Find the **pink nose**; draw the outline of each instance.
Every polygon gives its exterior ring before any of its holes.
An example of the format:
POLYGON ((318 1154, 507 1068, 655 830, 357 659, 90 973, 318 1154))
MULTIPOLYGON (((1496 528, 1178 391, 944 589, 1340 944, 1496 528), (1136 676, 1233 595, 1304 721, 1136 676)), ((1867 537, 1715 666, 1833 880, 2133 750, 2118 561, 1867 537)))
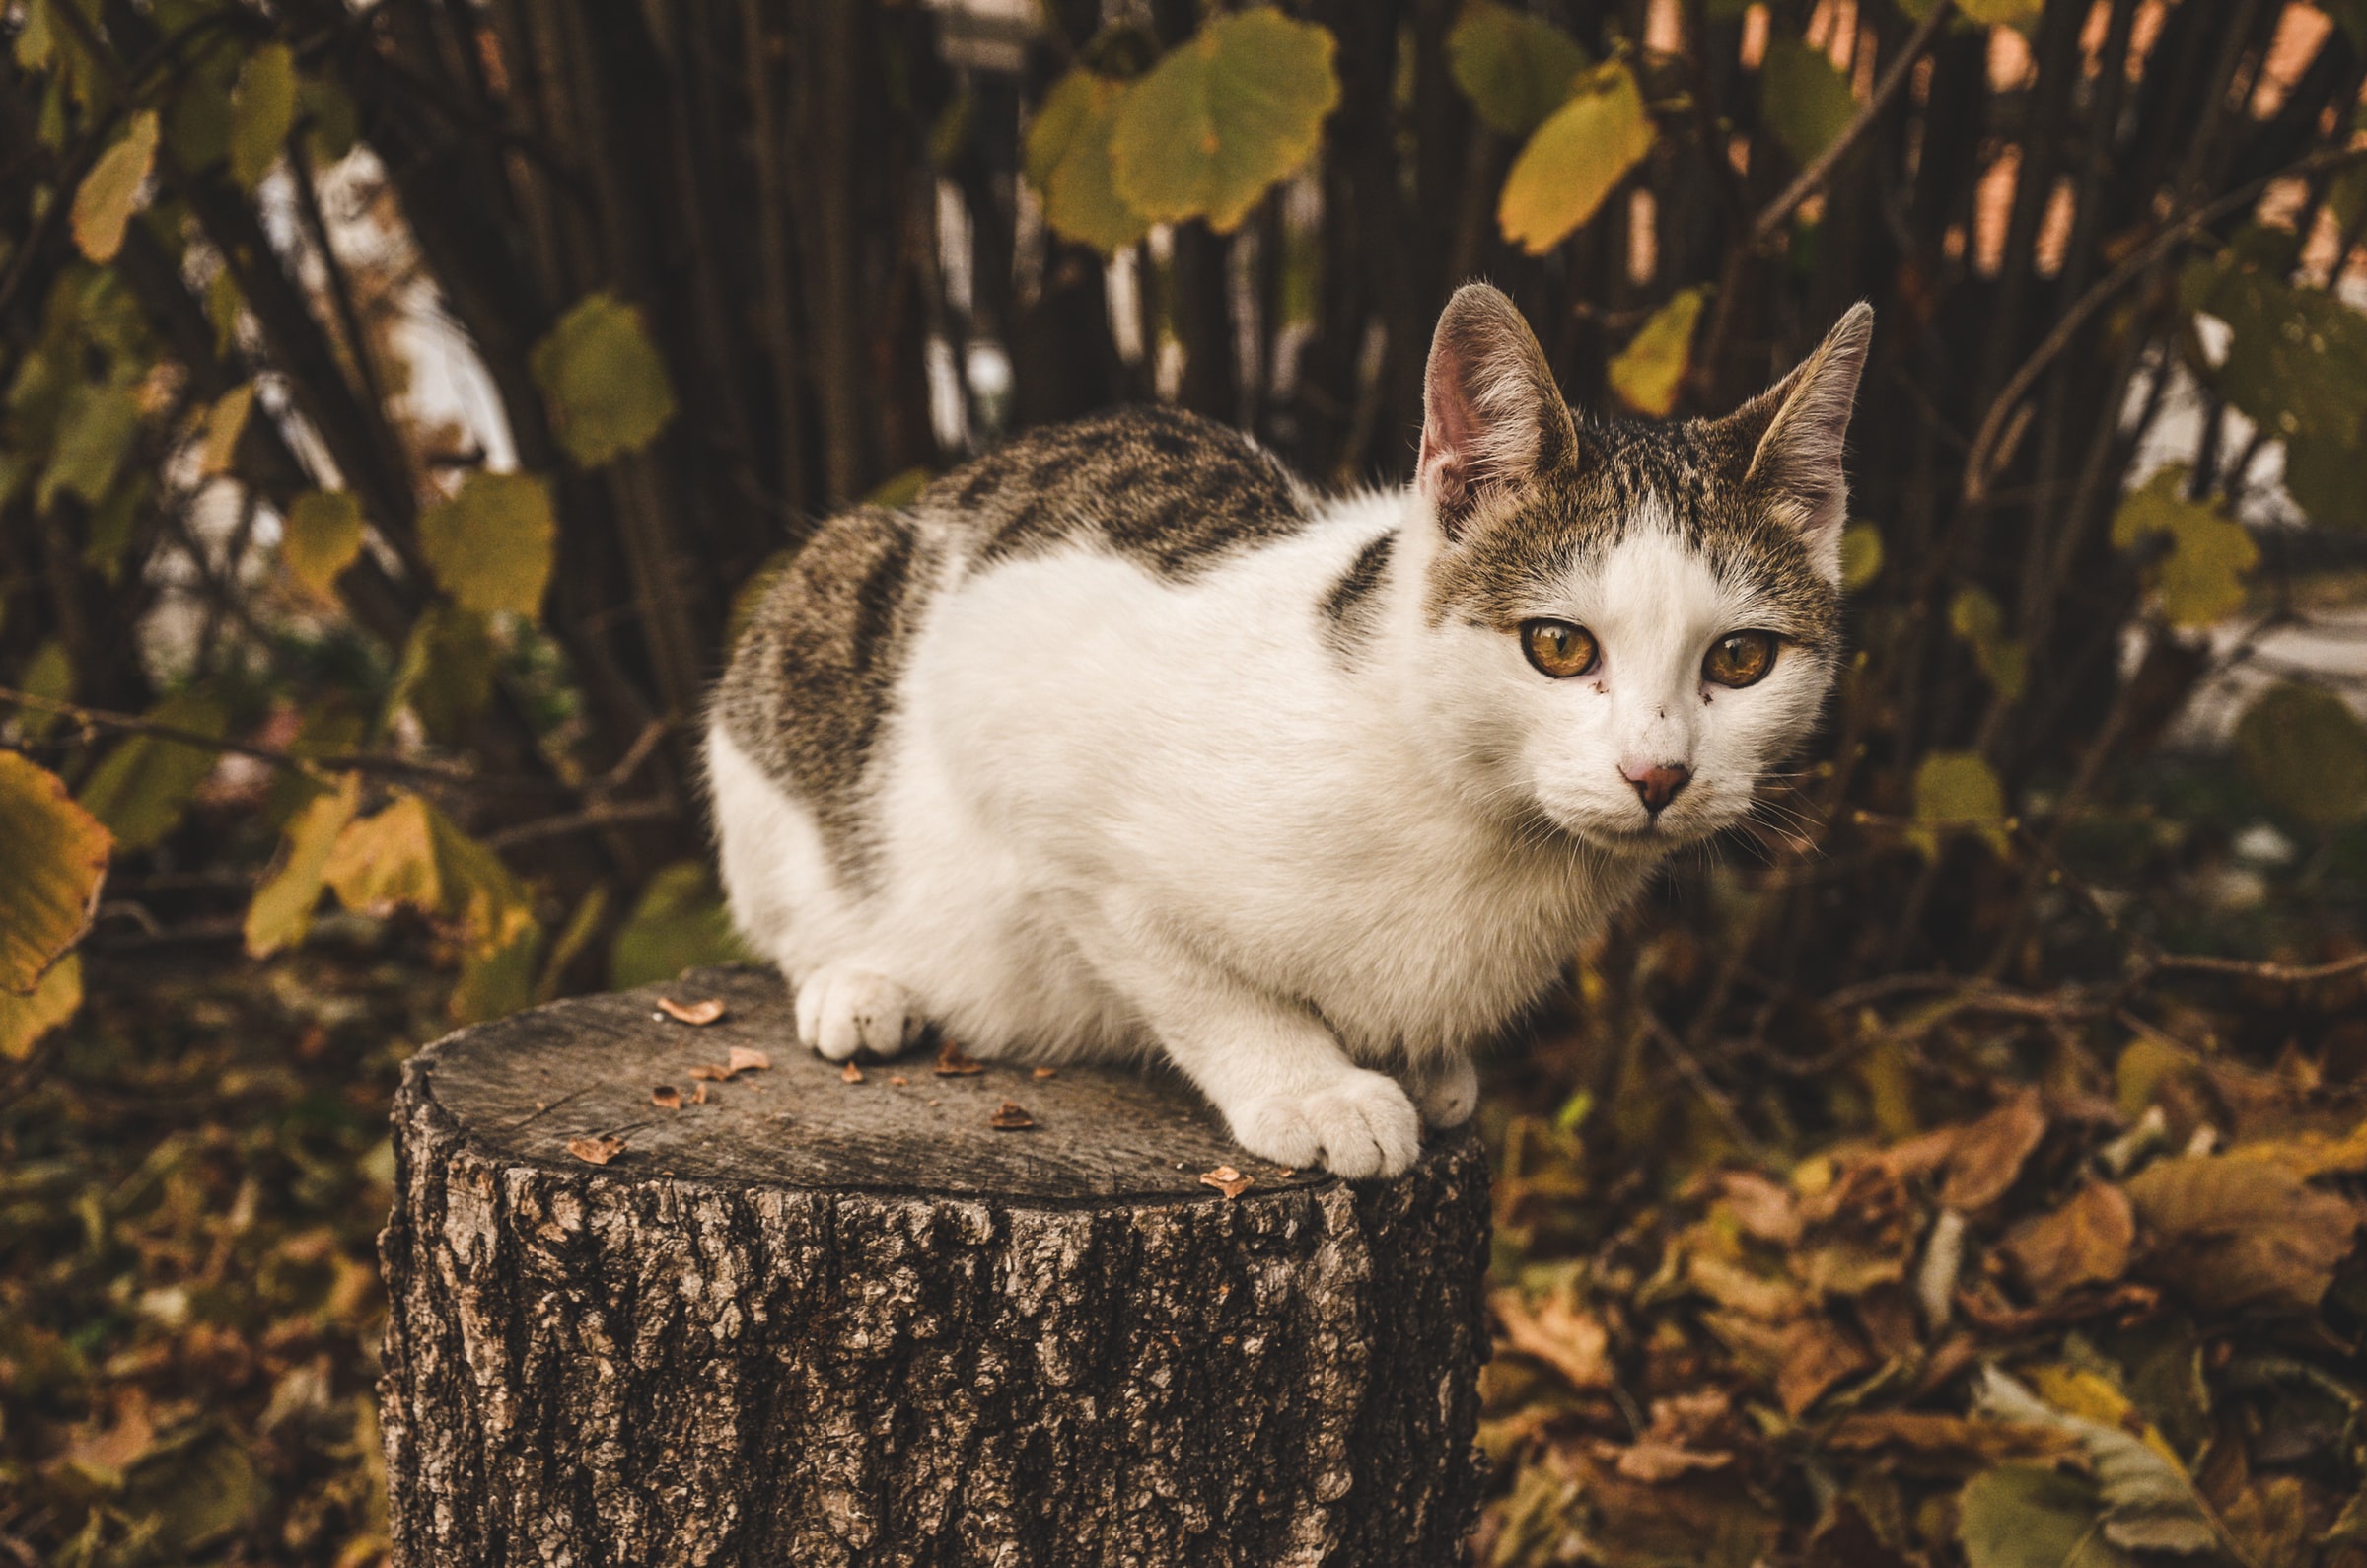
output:
POLYGON ((1690 768, 1683 764, 1661 764, 1648 767, 1639 772, 1631 771, 1625 763, 1620 766, 1621 776, 1631 784, 1647 811, 1656 818, 1686 786, 1691 777, 1690 768))

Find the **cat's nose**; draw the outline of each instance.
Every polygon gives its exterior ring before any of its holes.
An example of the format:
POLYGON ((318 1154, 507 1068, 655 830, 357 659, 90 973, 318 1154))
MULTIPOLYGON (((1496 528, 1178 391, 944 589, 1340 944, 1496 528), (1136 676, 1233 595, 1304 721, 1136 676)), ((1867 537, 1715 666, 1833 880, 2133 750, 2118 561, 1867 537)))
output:
POLYGON ((1690 768, 1681 763, 1664 763, 1646 767, 1639 771, 1631 771, 1629 765, 1621 764, 1620 773, 1632 786, 1648 812, 1656 818, 1686 786, 1691 777, 1690 768))

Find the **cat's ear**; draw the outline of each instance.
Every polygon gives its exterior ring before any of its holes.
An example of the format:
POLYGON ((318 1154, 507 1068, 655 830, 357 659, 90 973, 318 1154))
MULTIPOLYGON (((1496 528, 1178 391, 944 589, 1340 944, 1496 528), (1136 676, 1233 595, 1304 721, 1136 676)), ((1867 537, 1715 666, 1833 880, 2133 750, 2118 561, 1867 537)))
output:
POLYGON ((1575 446, 1575 428, 1536 337, 1512 301, 1493 287, 1475 283, 1459 288, 1441 315, 1426 363, 1424 418, 1416 481, 1450 538, 1461 535, 1480 501, 1497 488, 1520 484, 1542 469, 1564 462, 1575 446))
POLYGON ((1766 495, 1775 513, 1803 532, 1820 566, 1837 582, 1839 571, 1839 539, 1847 515, 1847 489, 1843 461, 1845 435, 1871 339, 1874 312, 1862 301, 1845 314, 1815 352, 1790 375, 1729 417, 1747 435, 1757 435, 1744 484, 1766 495))

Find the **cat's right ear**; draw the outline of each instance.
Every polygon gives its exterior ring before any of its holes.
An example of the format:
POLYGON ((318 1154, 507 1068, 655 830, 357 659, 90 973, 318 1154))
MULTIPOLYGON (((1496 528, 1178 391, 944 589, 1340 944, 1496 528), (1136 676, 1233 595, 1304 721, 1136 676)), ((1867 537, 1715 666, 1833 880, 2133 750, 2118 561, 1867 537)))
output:
POLYGON ((1521 484, 1540 471, 1565 462, 1575 446, 1575 427, 1536 337, 1512 301, 1491 286, 1474 283, 1459 288, 1441 315, 1428 356, 1424 392, 1424 420, 1416 481, 1450 538, 1460 537, 1479 504, 1492 492, 1521 484))

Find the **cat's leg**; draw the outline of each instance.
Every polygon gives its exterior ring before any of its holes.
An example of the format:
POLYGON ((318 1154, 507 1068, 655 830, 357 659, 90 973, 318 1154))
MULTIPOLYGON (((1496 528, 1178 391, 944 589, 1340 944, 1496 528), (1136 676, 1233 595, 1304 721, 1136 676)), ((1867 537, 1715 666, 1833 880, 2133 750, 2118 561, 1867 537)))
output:
POLYGON ((1478 1100, 1478 1078, 1471 1057, 1459 1050, 1419 1058, 1408 1068, 1405 1084, 1426 1125, 1439 1130, 1461 1126, 1474 1113, 1478 1100))
POLYGON ((830 962, 806 974, 796 986, 795 1013, 800 1042, 830 1060, 846 1061, 864 1049, 879 1057, 895 1057, 917 1038, 926 1022, 908 992, 894 980, 854 964, 830 962))
POLYGON ((1095 967, 1134 1005, 1168 1057, 1203 1092, 1224 1116, 1235 1140, 1253 1154, 1293 1169, 1320 1166, 1345 1177, 1396 1176, 1420 1154, 1420 1117, 1403 1090, 1391 1076, 1356 1066, 1326 1028, 1308 1010, 1270 998, 1186 956, 1146 944, 1124 953, 1097 952, 1095 967))

